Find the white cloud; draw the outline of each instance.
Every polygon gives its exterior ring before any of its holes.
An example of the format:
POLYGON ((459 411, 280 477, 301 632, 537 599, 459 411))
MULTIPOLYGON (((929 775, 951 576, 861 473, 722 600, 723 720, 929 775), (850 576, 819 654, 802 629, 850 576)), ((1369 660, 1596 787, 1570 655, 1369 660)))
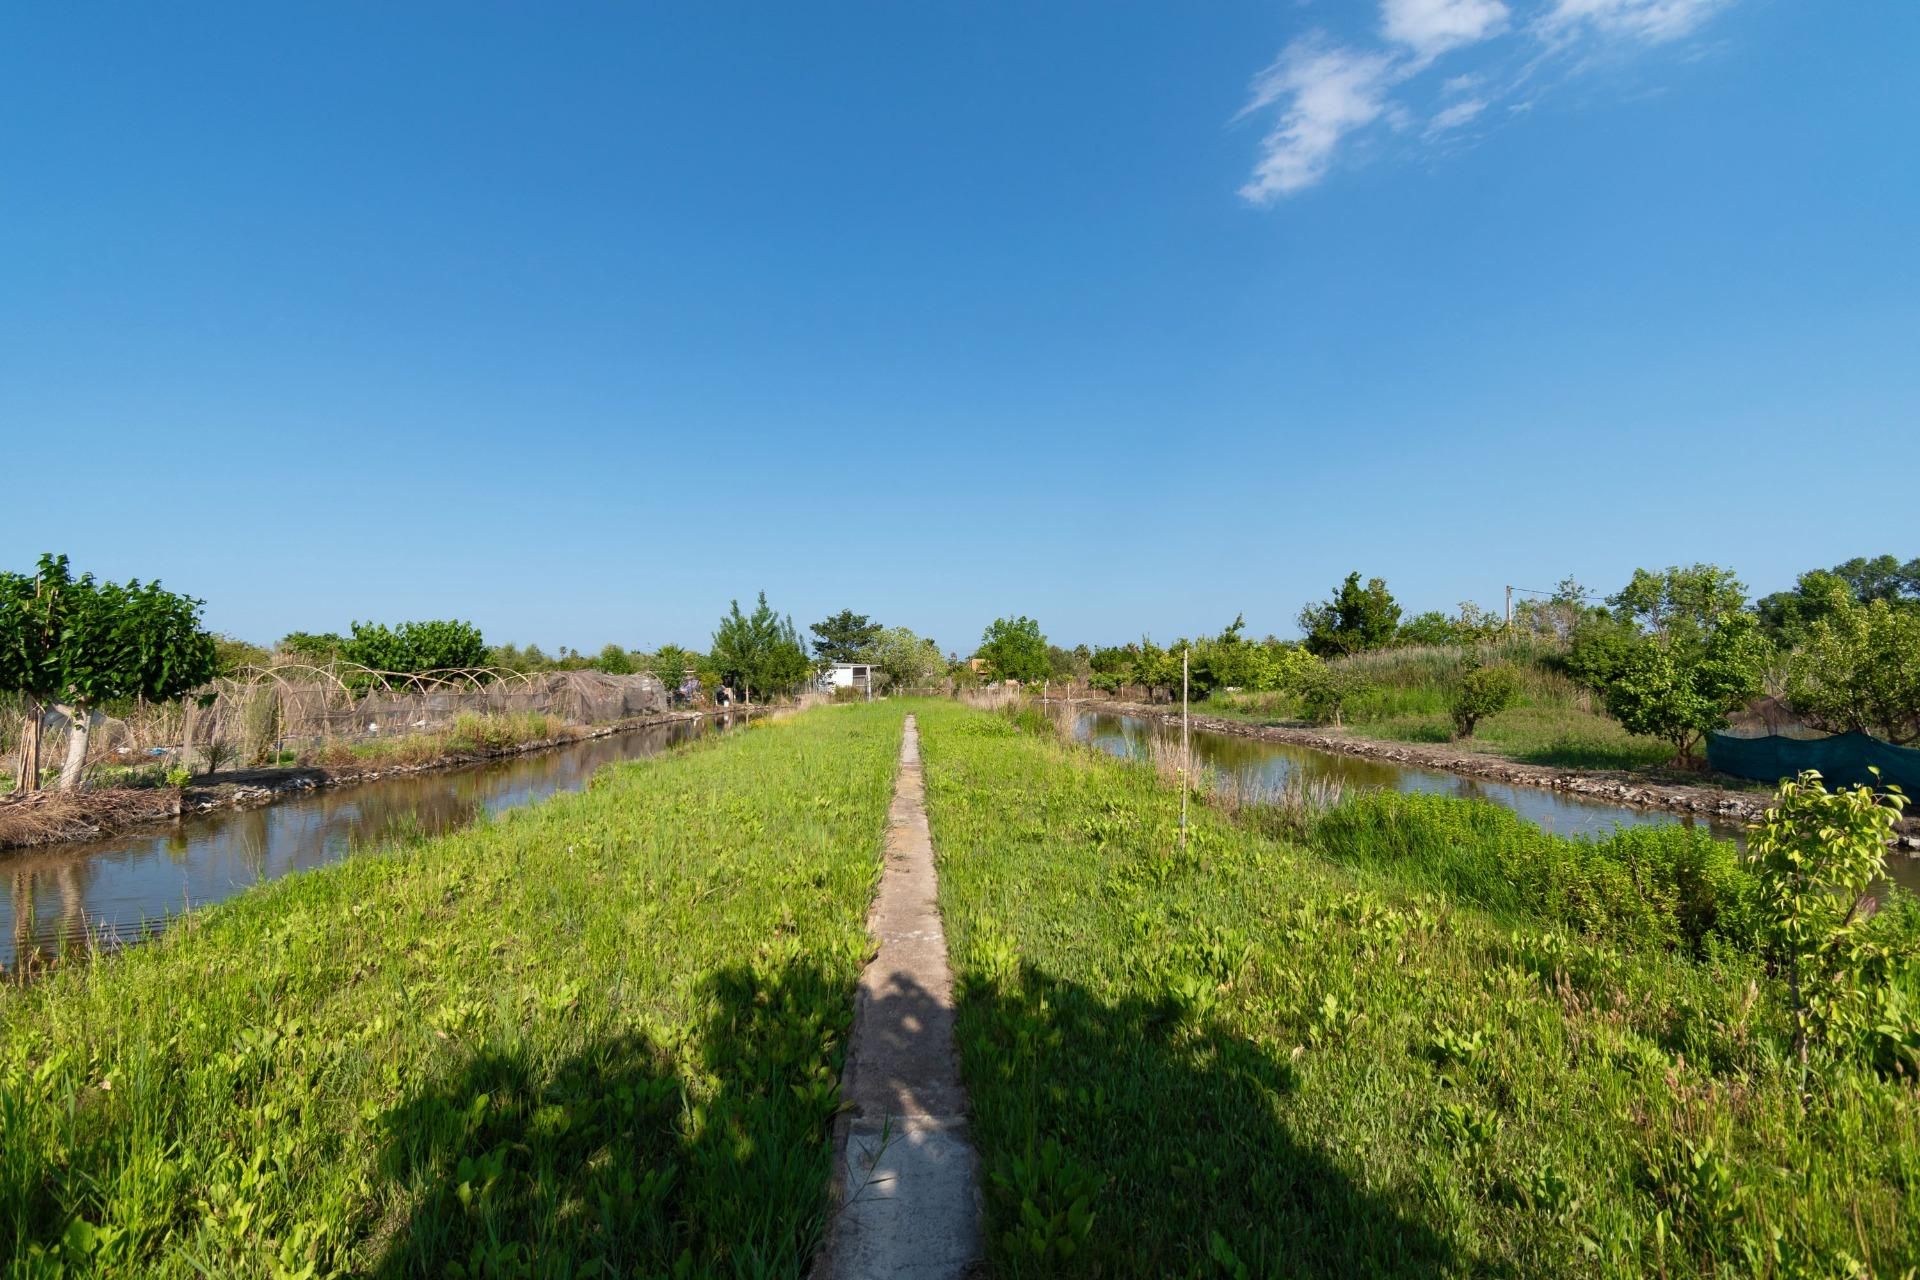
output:
POLYGON ((1448 50, 1481 41, 1498 34, 1506 28, 1510 14, 1502 0, 1382 0, 1382 32, 1388 40, 1406 46, 1422 59, 1429 60, 1448 50))
POLYGON ((1538 22, 1539 30, 1548 40, 1558 42, 1574 37, 1582 26, 1603 35, 1626 36, 1652 43, 1661 43, 1689 35, 1731 0, 1554 0, 1538 22))
POLYGON ((1430 137, 1464 126, 1482 113, 1488 104, 1482 99, 1475 98, 1465 100, 1444 109, 1433 116, 1424 134, 1430 137))
POLYGON ((1240 194, 1252 203, 1265 204, 1309 187, 1323 179, 1342 138, 1377 121, 1387 111, 1387 93, 1392 82, 1393 59, 1386 54, 1365 53, 1330 45, 1316 33, 1297 40, 1254 81, 1250 100, 1242 115, 1288 99, 1277 123, 1262 141, 1262 156, 1240 194))
POLYGON ((1605 43, 1658 45, 1690 36, 1731 0, 1419 0, 1379 0, 1379 41, 1337 44, 1317 30, 1295 40, 1252 83, 1249 100, 1235 118, 1272 110, 1277 117, 1261 141, 1259 160, 1239 194, 1251 203, 1265 206, 1317 185, 1331 170, 1342 148, 1359 134, 1399 134, 1431 144, 1500 106, 1504 111, 1487 119, 1509 119, 1530 110, 1552 83, 1613 60, 1594 56, 1605 43), (1436 84, 1424 74, 1441 58, 1475 60, 1436 84), (1516 18, 1508 4, 1519 4, 1523 15, 1516 18))

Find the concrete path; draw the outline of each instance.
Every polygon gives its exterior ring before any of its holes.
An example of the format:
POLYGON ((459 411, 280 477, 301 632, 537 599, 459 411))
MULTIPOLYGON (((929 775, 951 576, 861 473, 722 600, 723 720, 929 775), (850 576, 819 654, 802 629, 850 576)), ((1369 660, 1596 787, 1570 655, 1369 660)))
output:
POLYGON ((952 981, 936 898, 937 888, 915 717, 905 721, 895 798, 891 809, 884 876, 868 922, 880 950, 862 975, 841 1093, 850 1106, 836 1126, 835 1214, 818 1274, 829 1280, 911 1277, 926 1280, 969 1275, 981 1258, 981 1207, 977 1156, 970 1141, 953 1027, 952 981))

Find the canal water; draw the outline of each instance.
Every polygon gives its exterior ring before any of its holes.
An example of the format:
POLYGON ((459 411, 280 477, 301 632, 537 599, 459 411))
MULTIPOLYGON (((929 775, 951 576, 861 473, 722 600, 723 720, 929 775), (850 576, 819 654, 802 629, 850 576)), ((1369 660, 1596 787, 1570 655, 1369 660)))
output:
POLYGON ((651 726, 464 768, 408 774, 333 787, 249 810, 219 810, 94 841, 0 853, 0 974, 14 974, 29 960, 92 939, 105 946, 133 941, 181 912, 223 901, 259 882, 330 863, 399 835, 438 835, 563 791, 583 789, 600 767, 652 755, 702 734, 724 730, 731 721, 723 718, 651 726))
MULTIPOLYGON (((1192 734, 1195 770, 1209 768, 1263 788, 1278 788, 1296 776, 1309 783, 1324 781, 1346 789, 1387 788, 1486 800, 1508 808, 1552 833, 1571 836, 1603 836, 1620 827, 1680 824, 1703 826, 1720 838, 1742 839, 1742 824, 1659 810, 1651 810, 1546 789, 1512 785, 1218 732, 1195 730, 1192 734)), ((1156 719, 1107 713, 1082 713, 1075 728, 1078 736, 1117 756, 1142 756, 1153 735, 1178 737, 1179 729, 1156 719)), ((1890 880, 1920 893, 1920 859, 1898 855, 1889 862, 1890 880)))

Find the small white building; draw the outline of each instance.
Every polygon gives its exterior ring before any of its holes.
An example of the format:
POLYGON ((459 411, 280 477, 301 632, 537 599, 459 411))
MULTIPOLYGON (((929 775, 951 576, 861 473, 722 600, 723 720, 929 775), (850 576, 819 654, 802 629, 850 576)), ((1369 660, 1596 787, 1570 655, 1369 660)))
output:
POLYGON ((870 697, 874 668, 871 664, 861 663, 835 662, 821 675, 820 684, 821 691, 830 692, 840 689, 855 689, 870 697))

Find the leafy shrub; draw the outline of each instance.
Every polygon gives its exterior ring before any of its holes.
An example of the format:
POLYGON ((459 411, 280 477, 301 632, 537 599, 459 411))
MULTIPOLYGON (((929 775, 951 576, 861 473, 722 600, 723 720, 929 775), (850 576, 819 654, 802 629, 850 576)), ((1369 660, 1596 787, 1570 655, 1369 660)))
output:
POLYGON ((1341 724, 1343 709, 1347 703, 1367 691, 1370 686, 1349 669, 1322 664, 1302 674, 1300 685, 1300 695, 1303 710, 1311 721, 1317 724, 1341 724))
POLYGON ((350 637, 341 648, 345 660, 379 671, 406 673, 475 668, 486 664, 489 650, 478 628, 462 620, 404 622, 393 628, 383 624, 353 622, 350 637))
POLYGON ((1504 664, 1476 666, 1466 673, 1454 695, 1450 710, 1458 737, 1472 737, 1477 722, 1509 708, 1517 702, 1520 690, 1519 676, 1513 668, 1504 664))

